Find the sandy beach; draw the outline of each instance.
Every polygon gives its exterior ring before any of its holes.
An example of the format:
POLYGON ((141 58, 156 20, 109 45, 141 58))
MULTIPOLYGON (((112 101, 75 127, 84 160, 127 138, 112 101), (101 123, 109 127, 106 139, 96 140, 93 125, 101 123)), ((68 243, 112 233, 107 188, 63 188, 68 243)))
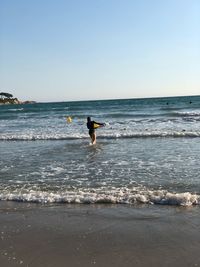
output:
POLYGON ((72 267, 81 266, 136 266, 140 267, 153 266, 200 266, 200 258, 199 254, 200 240, 199 222, 200 216, 199 207, 186 208, 178 207, 158 206, 154 205, 150 206, 102 205, 45 205, 25 203, 5 202, 0 202, 0 225, 1 233, 0 246, 0 266, 6 267, 19 266, 42 266, 57 266, 61 267, 68 266, 72 267))

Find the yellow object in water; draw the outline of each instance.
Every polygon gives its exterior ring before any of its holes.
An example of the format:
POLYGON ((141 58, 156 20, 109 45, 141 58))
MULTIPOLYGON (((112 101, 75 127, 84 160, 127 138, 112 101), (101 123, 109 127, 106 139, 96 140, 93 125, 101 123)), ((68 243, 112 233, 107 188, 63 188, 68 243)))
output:
POLYGON ((66 119, 68 123, 71 123, 72 121, 72 119, 69 115, 66 119))

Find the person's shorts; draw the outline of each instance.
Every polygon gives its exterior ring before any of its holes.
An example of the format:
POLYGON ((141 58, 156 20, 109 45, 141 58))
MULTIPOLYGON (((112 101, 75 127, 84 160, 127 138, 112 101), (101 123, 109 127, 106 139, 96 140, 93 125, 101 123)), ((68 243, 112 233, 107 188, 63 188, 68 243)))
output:
POLYGON ((90 129, 89 132, 89 134, 90 136, 94 134, 95 132, 95 130, 94 129, 90 129))

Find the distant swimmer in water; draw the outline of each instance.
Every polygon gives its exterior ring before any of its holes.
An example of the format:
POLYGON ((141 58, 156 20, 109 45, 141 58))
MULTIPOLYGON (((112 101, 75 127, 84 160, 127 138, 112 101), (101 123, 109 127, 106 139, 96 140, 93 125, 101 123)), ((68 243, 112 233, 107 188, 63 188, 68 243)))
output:
POLYGON ((87 117, 87 128, 89 129, 89 133, 92 143, 92 144, 96 144, 96 136, 95 129, 97 129, 97 128, 105 126, 105 123, 100 123, 93 121, 92 122, 90 117, 87 117))

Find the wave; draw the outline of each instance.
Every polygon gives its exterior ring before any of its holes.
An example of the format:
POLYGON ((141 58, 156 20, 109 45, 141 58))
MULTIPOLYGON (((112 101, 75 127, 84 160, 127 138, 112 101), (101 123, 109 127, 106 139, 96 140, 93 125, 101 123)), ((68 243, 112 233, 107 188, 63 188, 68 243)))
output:
POLYGON ((23 108, 11 108, 13 109, 9 108, 11 109, 6 110, 6 113, 10 112, 23 111, 25 109, 23 108))
POLYGON ((0 193, 0 200, 7 201, 27 202, 42 203, 55 203, 78 204, 95 204, 99 203, 106 204, 152 204, 166 205, 179 206, 185 206, 200 205, 200 195, 188 192, 178 193, 172 193, 165 190, 148 190, 135 188, 131 189, 125 188, 117 188, 113 189, 94 189, 59 192, 55 192, 37 191, 31 190, 25 193, 15 191, 13 192, 6 192, 0 193))
POLYGON ((200 117, 200 111, 199 110, 197 111, 187 111, 183 112, 185 111, 180 112, 182 111, 179 112, 175 111, 177 112, 172 112, 172 115, 180 117, 200 117))
MULTIPOLYGON (((200 131, 190 131, 184 130, 180 131, 164 132, 157 131, 152 132, 147 130, 143 132, 128 133, 124 133, 106 134, 105 135, 101 134, 98 135, 98 139, 119 139, 138 138, 196 138, 200 137, 200 131)), ((0 141, 26 141, 47 140, 71 140, 84 139, 88 139, 88 135, 81 135, 77 134, 71 135, 54 134, 50 135, 46 134, 41 134, 36 135, 32 134, 31 135, 27 134, 21 135, 2 135, 4 134, 0 135, 0 141)))

